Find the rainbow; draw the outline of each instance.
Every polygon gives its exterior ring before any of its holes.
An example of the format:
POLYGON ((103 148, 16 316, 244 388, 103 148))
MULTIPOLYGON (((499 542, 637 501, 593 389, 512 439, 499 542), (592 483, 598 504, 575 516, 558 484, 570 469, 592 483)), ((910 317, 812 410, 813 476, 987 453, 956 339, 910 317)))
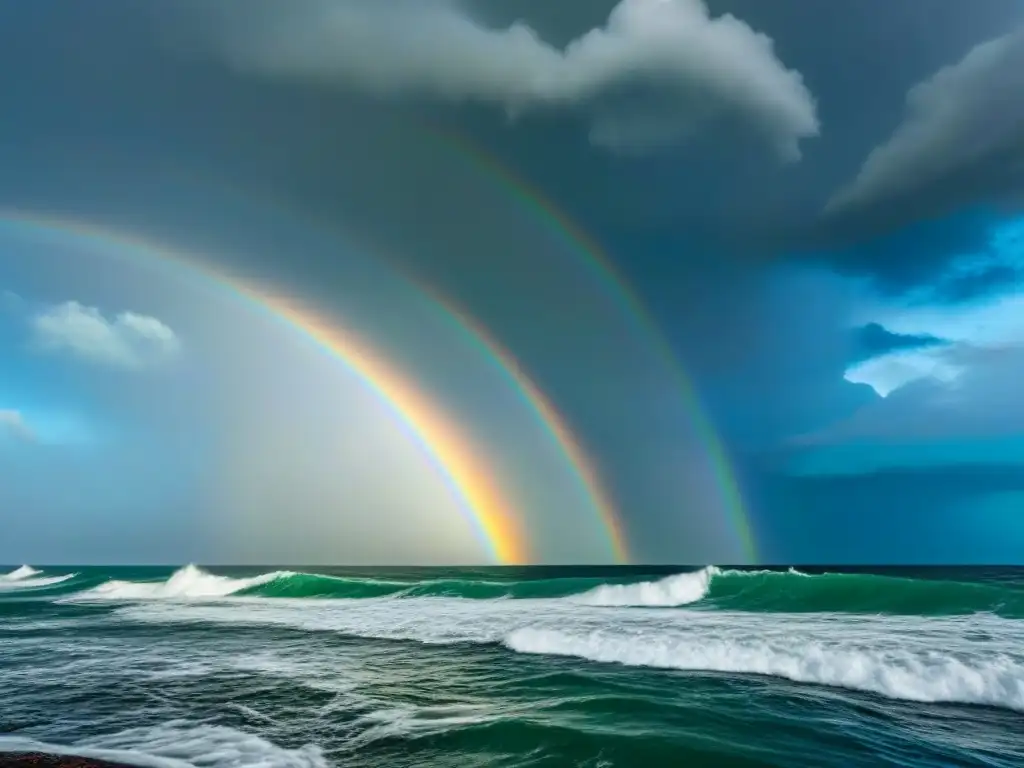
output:
POLYGON ((754 533, 743 499, 742 491, 733 471, 726 449, 704 410, 694 387, 658 326, 626 280, 621 277, 602 246, 581 229, 541 191, 461 134, 456 134, 426 120, 419 120, 420 126, 454 157, 467 162, 483 176, 490 179, 573 253, 605 296, 620 312, 641 338, 648 339, 664 362, 673 379, 698 435, 707 451, 715 481, 728 515, 729 523, 747 561, 758 562, 758 556, 754 533))
POLYGON ((629 562, 627 542, 613 501, 604 486, 594 462, 550 400, 532 380, 512 354, 480 323, 470 316, 450 298, 442 295, 424 282, 410 277, 423 293, 433 298, 457 321, 460 328, 469 332, 475 343, 487 352, 486 358, 494 362, 501 373, 512 381, 512 388, 539 417, 547 432, 571 463, 586 495, 594 507, 608 539, 615 562, 620 564, 629 562))
MULTIPOLYGON (((535 383, 507 348, 502 345, 487 328, 437 288, 404 270, 398 270, 396 276, 416 288, 421 296, 432 301, 435 308, 441 308, 443 318, 476 349, 506 383, 519 400, 527 407, 546 436, 567 461, 583 498, 595 515, 614 562, 622 565, 631 561, 627 537, 616 504, 604 486, 595 463, 553 403, 535 383)), ((239 190, 221 180, 202 175, 182 174, 185 179, 196 179, 201 185, 220 188, 223 192, 237 196, 248 203, 261 205, 273 214, 284 210, 280 201, 247 190, 239 190)), ((288 216, 304 225, 308 231, 320 231, 332 238, 337 234, 319 221, 289 208, 288 216)), ((384 262, 394 265, 395 260, 385 257, 384 262)))
POLYGON ((110 256, 133 261, 150 261, 163 268, 174 267, 188 275, 199 276, 250 307, 292 328, 351 370, 388 408, 439 471, 492 561, 505 565, 529 562, 529 547, 519 517, 490 468, 478 457, 482 454, 452 418, 422 393, 411 379, 353 333, 337 327, 291 299, 257 287, 209 266, 201 257, 177 252, 126 234, 68 218, 0 210, 0 229, 25 232, 41 239, 67 238, 98 248, 110 256))

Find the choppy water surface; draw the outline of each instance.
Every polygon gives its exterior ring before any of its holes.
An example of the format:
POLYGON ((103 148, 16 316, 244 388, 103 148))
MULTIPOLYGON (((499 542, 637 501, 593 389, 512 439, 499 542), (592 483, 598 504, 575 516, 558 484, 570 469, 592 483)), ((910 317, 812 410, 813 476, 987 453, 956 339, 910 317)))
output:
POLYGON ((1024 766, 1024 571, 1013 569, 945 569, 834 573, 786 570, 595 568, 461 569, 166 569, 22 568, 0 575, 0 751, 51 748, 154 766, 296 766, 837 766, 1024 766))

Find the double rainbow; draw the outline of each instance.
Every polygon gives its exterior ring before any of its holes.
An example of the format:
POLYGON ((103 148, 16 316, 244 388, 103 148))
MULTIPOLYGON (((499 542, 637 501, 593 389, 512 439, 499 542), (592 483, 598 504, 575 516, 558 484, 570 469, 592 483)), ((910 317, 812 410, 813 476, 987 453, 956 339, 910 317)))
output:
MULTIPOLYGON (((11 211, 0 213, 0 228, 41 239, 91 247, 111 257, 135 262, 141 261, 206 280, 255 312, 263 313, 288 326, 351 370, 395 416, 445 481, 471 525, 491 561, 503 564, 529 563, 533 556, 522 518, 482 450, 446 411, 418 387, 416 381, 354 332, 342 328, 295 300, 214 268, 200 255, 179 252, 135 236, 67 218, 11 211)), ((540 419, 573 468, 604 531, 612 557, 619 563, 628 561, 628 549, 612 503, 602 487, 595 468, 557 410, 508 353, 481 325, 450 303, 435 295, 437 302, 462 329, 474 339, 540 419)))
MULTIPOLYGON (((36 237, 88 245, 111 256, 179 271, 185 277, 204 279, 252 309, 285 324, 353 371, 393 414, 443 477, 492 561, 504 564, 525 563, 533 559, 525 522, 483 451, 451 415, 428 395, 406 371, 385 357, 366 340, 296 300, 223 271, 202 255, 177 251, 139 237, 70 218, 17 211, 0 211, 0 227, 36 237)), ((745 561, 757 562, 758 556, 752 525, 725 448, 703 410, 694 387, 652 318, 598 243, 581 230, 543 194, 468 139, 423 122, 424 134, 433 138, 436 146, 489 180, 566 247, 636 336, 654 349, 672 380, 705 448, 730 528, 745 561)), ((416 284, 499 372, 565 458, 605 537, 610 555, 619 564, 630 560, 621 520, 592 460, 560 413, 508 351, 482 325, 447 298, 420 284, 416 284)))

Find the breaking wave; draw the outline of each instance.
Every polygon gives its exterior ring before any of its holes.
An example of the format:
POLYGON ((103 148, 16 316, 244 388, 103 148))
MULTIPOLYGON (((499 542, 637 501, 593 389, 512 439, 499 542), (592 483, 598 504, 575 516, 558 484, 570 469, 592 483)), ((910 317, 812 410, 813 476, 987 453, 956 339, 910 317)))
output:
POLYGON ((111 580, 79 593, 77 597, 87 599, 131 600, 216 598, 229 596, 280 579, 287 579, 297 574, 286 571, 275 571, 247 578, 234 578, 212 574, 191 564, 176 571, 165 581, 136 581, 111 580))
POLYGON ((881 642, 858 644, 837 642, 820 637, 767 638, 763 636, 707 638, 695 633, 664 633, 636 636, 613 629, 583 631, 524 628, 512 632, 502 641, 511 650, 522 653, 578 657, 587 660, 638 667, 764 675, 800 682, 858 690, 907 701, 979 704, 1024 711, 1024 659, 999 653, 953 652, 911 647, 899 649, 881 642))
MULTIPOLYGON (((214 599, 231 597, 309 599, 442 598, 482 600, 562 599, 576 604, 603 607, 643 607, 799 613, 845 613, 938 616, 991 613, 1008 618, 1024 618, 1024 591, 1019 586, 894 577, 874 574, 844 573, 805 574, 795 570, 726 570, 711 566, 654 580, 582 578, 567 578, 508 581, 472 579, 395 580, 329 575, 280 570, 244 577, 217 575, 190 564, 161 581, 112 580, 86 586, 81 583, 74 598, 96 600, 214 599)), ((0 583, 41 586, 63 582, 72 576, 40 577, 38 571, 22 568, 0 579, 0 583)))
POLYGON ((76 574, 66 574, 50 576, 43 575, 44 572, 27 565, 23 565, 8 573, 0 575, 0 591, 33 590, 52 586, 66 582, 74 578, 76 574))
MULTIPOLYGON (((4 568, 0 576, 4 664, 0 668, 8 720, 24 730, 0 736, 0 752, 33 750, 89 755, 151 768, 323 768, 331 762, 394 765, 422 746, 412 764, 429 764, 433 749, 492 750, 493 743, 577 740, 572 764, 589 764, 598 730, 611 762, 670 764, 677 742, 654 743, 649 734, 706 711, 708 724, 731 718, 741 730, 763 724, 765 757, 811 753, 797 740, 780 749, 777 735, 798 721, 826 745, 852 718, 861 733, 879 727, 881 712, 898 720, 900 750, 936 764, 960 764, 970 750, 1014 760, 1021 755, 1015 729, 1024 709, 1024 577, 1007 569, 973 572, 976 582, 956 582, 961 570, 943 569, 946 579, 705 567, 663 575, 579 577, 580 570, 545 570, 567 578, 513 580, 517 569, 418 569, 305 573, 282 568, 205 570, 192 564, 178 570, 150 568, 4 568), (42 693, 73 714, 48 729, 31 729, 42 693), (124 715, 97 721, 90 700, 123 690, 124 715), (955 705, 955 709, 894 705, 892 701, 955 705), (778 703, 784 707, 774 719, 757 720, 778 703), (935 722, 964 724, 936 734, 935 722), (138 717, 141 691, 150 709, 138 717)), ((875 765, 895 744, 884 733, 872 758, 837 754, 833 766, 875 765)), ((850 750, 864 747, 856 734, 850 750)))
POLYGON ((514 581, 459 579, 373 579, 276 570, 239 577, 215 574, 190 564, 159 581, 102 580, 102 575, 49 575, 26 566, 0 577, 0 584, 23 585, 61 579, 61 599, 109 603, 113 620, 129 622, 274 627, 384 641, 400 641, 436 645, 470 644, 504 649, 518 654, 571 657, 592 662, 688 672, 765 675, 801 683, 847 688, 897 699, 996 706, 1024 712, 1024 626, 1013 618, 1024 615, 1024 591, 1018 585, 989 582, 967 583, 865 574, 806 574, 796 571, 700 569, 651 580, 578 578, 514 581))
POLYGON ((0 575, 0 581, 5 582, 11 582, 18 581, 36 576, 41 572, 28 565, 23 565, 6 574, 0 575))
POLYGON ((161 624, 206 624, 286 629, 387 641, 410 641, 430 645, 474 644, 503 647, 516 653, 568 657, 635 667, 772 676, 796 682, 854 689, 903 700, 989 705, 1024 711, 1024 653, 1020 623, 992 615, 941 617, 790 613, 644 609, 583 604, 575 600, 475 600, 436 598, 427 600, 392 599, 327 601, 267 600, 185 604, 154 601, 132 604, 115 609, 123 621, 161 624))
POLYGON ((188 768, 214 765, 234 768, 328 768, 329 764, 319 749, 311 745, 295 749, 282 748, 259 736, 223 726, 208 725, 192 726, 182 723, 172 722, 154 727, 137 728, 84 740, 72 746, 47 744, 26 738, 0 736, 0 764, 4 753, 37 752, 102 760, 149 768, 188 768))
POLYGON ((694 603, 707 596, 712 579, 723 572, 712 566, 695 572, 678 574, 655 581, 642 582, 631 584, 602 584, 578 596, 576 600, 581 603, 597 606, 642 607, 674 607, 694 603))

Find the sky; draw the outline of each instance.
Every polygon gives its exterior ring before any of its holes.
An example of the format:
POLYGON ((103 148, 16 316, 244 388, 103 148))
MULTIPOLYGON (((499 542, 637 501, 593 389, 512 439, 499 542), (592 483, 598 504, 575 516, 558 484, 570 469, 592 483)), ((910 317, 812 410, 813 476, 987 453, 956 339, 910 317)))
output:
POLYGON ((1024 552, 1024 200, 1024 6, 1017 2, 621 0, 555 4, 538 0, 285 0, 73 3, 68 0, 0 1, 0 404, 0 563, 143 563, 1012 563, 1024 552))

